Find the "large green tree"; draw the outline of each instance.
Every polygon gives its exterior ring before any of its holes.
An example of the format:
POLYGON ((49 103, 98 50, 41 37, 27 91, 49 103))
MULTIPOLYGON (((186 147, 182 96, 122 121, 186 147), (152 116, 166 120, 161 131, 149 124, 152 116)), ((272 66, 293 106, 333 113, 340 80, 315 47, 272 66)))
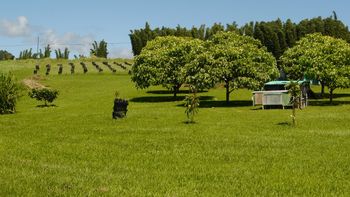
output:
POLYGON ((148 42, 147 46, 142 51, 140 55, 136 56, 132 70, 132 79, 138 88, 146 88, 152 85, 161 85, 172 91, 175 98, 181 86, 186 83, 191 86, 194 91, 206 89, 214 86, 215 82, 215 78, 209 73, 213 70, 209 60, 210 56, 206 48, 205 42, 198 39, 194 39, 186 37, 164 36, 166 37, 160 37, 148 42))
POLYGON ((132 79, 138 88, 146 88, 152 85, 161 85, 172 91, 175 97, 185 80, 186 71, 184 71, 185 67, 194 60, 199 53, 196 49, 204 42, 197 39, 169 36, 166 37, 159 37, 149 42, 139 55, 135 59, 132 69, 132 79))
POLYGON ((333 96, 333 91, 337 88, 345 88, 350 87, 350 44, 343 40, 334 38, 329 36, 324 36, 318 32, 314 34, 310 34, 301 39, 294 47, 287 50, 281 58, 284 69, 290 79, 301 79, 305 77, 317 79, 323 84, 328 87, 330 95, 330 102, 332 102, 333 96))
POLYGON ((279 73, 276 65, 276 61, 272 54, 268 52, 266 48, 260 42, 260 41, 248 36, 244 36, 231 32, 221 32, 213 36, 209 43, 210 53, 211 53, 214 71, 210 71, 215 74, 219 81, 225 82, 226 92, 226 102, 228 103, 230 99, 230 94, 234 89, 241 88, 258 89, 262 87, 264 83, 277 77, 279 73))

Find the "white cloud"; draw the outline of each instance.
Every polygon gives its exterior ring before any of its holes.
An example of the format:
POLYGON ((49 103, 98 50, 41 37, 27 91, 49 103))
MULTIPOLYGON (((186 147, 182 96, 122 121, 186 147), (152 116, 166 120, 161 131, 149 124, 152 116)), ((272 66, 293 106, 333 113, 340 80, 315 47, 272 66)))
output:
POLYGON ((130 48, 124 47, 116 47, 112 48, 109 46, 107 47, 111 48, 109 50, 109 57, 112 58, 133 58, 132 50, 130 48))
POLYGON ((44 32, 41 39, 41 44, 45 45, 50 44, 51 48, 56 49, 63 49, 67 47, 69 50, 75 54, 83 54, 88 55, 91 47, 91 43, 95 40, 93 35, 85 35, 83 36, 75 33, 69 32, 61 35, 56 32, 53 30, 49 29, 44 32))
MULTIPOLYGON (((32 25, 29 21, 26 16, 20 16, 15 20, 0 19, 0 35, 9 37, 22 39, 22 42, 35 47, 37 42, 37 35, 39 35, 41 48, 43 49, 48 43, 53 50, 60 49, 62 50, 67 47, 71 52, 72 55, 81 55, 89 56, 92 43, 96 40, 94 35, 91 34, 83 35, 71 32, 63 33, 59 33, 52 29, 45 27, 32 25)), ((108 57, 113 58, 132 58, 133 56, 131 49, 126 46, 122 46, 108 45, 109 54, 108 57)))
POLYGON ((28 19, 24 16, 20 16, 14 21, 4 19, 0 21, 0 34, 3 35, 11 37, 26 37, 31 35, 31 27, 30 27, 28 19))

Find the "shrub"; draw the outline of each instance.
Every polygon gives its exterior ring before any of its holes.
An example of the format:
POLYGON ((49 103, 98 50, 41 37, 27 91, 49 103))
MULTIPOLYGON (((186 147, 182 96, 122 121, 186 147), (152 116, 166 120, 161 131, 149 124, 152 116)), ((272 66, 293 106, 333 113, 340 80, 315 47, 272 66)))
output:
POLYGON ((119 92, 117 91, 116 90, 115 95, 113 111, 112 115, 113 119, 122 118, 124 118, 125 117, 128 110, 127 109, 128 103, 129 105, 128 100, 120 98, 119 96, 119 92))
POLYGON ((0 73, 0 114, 14 113, 15 112, 15 108, 17 101, 21 95, 20 93, 21 91, 21 85, 14 79, 13 75, 0 73))
POLYGON ((185 101, 184 99, 186 109, 185 112, 187 116, 187 122, 185 123, 195 123, 194 118, 194 116, 198 113, 199 101, 199 97, 197 97, 196 90, 195 92, 192 88, 192 94, 190 95, 186 95, 185 101))
POLYGON ((32 89, 32 91, 28 93, 31 98, 34 98, 39 101, 43 101, 45 102, 45 106, 48 106, 48 103, 52 103, 57 97, 59 93, 57 90, 56 90, 45 88, 41 89, 32 89))
POLYGON ((289 93, 291 97, 291 101, 290 101, 292 105, 292 109, 293 109, 291 117, 292 117, 292 122, 294 127, 296 124, 296 107, 300 104, 299 102, 301 94, 300 86, 298 82, 292 81, 290 83, 285 86, 289 93))

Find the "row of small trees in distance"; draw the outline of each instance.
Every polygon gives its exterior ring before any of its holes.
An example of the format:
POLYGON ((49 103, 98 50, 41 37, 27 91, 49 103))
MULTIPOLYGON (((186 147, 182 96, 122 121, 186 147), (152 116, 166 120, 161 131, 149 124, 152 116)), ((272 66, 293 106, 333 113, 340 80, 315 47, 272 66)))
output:
MULTIPOLYGON (((44 48, 44 52, 43 53, 41 48, 38 53, 33 53, 32 49, 28 49, 21 51, 18 58, 16 58, 20 60, 31 59, 35 59, 50 58, 52 50, 50 45, 48 45, 44 48)), ((99 42, 95 41, 92 43, 92 47, 90 50, 90 55, 96 57, 107 58, 108 53, 107 44, 108 43, 103 40, 99 42)), ((70 50, 66 47, 63 51, 59 49, 54 50, 56 59, 69 59, 70 50)), ((0 60, 12 60, 16 57, 10 53, 9 52, 4 50, 0 50, 0 60)))
MULTIPOLYGON (((146 88, 152 85, 161 85, 171 90, 175 96, 183 84, 187 84, 196 90, 208 89, 219 83, 224 83, 226 90, 226 101, 229 102, 230 98, 230 94, 234 89, 241 88, 245 88, 257 90, 261 88, 265 82, 275 79, 279 76, 275 57, 256 39, 231 32, 221 32, 214 35, 211 39, 204 41, 197 39, 170 36, 168 37, 159 37, 149 42, 139 55, 135 59, 134 65, 132 69, 132 79, 135 83, 137 88, 146 88)), ((334 88, 350 88, 350 46, 346 41, 317 33, 308 35, 297 42, 295 46, 287 50, 280 59, 283 69, 290 80, 298 80, 303 79, 306 75, 310 78, 316 79, 329 88, 330 94, 330 102, 332 102, 334 88)))

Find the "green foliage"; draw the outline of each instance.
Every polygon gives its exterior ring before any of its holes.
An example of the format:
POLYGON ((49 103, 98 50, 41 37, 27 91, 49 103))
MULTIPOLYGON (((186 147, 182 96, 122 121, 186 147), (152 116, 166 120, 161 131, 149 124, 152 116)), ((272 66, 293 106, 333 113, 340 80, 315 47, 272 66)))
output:
POLYGON ((5 50, 0 50, 0 61, 3 60, 13 60, 15 58, 13 54, 12 56, 12 54, 5 50))
POLYGON ((331 17, 323 18, 319 17, 310 19, 305 19, 298 23, 299 24, 294 23, 289 19, 285 22, 283 22, 279 19, 272 21, 250 22, 240 27, 234 22, 225 26, 219 23, 215 23, 210 28, 203 25, 189 29, 179 26, 175 28, 168 28, 166 27, 151 29, 149 24, 147 22, 144 28, 131 31, 129 35, 131 42, 134 55, 139 55, 142 49, 146 46, 147 42, 154 39, 159 36, 166 36, 189 37, 207 40, 217 33, 223 31, 240 33, 241 35, 245 35, 253 37, 261 41, 261 42, 275 57, 277 59, 281 56, 288 47, 293 47, 295 43, 303 37, 308 34, 317 32, 338 38, 341 38, 350 42, 350 33, 347 27, 343 22, 339 20, 334 12, 331 17))
POLYGON ((51 52, 51 48, 50 45, 47 45, 44 50, 44 52, 43 57, 46 58, 50 58, 52 50, 51 52))
POLYGON ((265 82, 278 77, 278 71, 275 58, 263 47, 260 41, 247 36, 242 36, 238 34, 230 32, 222 32, 216 34, 209 42, 213 65, 213 69, 211 77, 217 77, 218 81, 221 81, 225 83, 226 91, 226 102, 229 102, 229 95, 233 90, 238 88, 259 89, 262 87, 265 82))
POLYGON ((190 29, 188 29, 179 25, 175 28, 168 28, 166 27, 151 29, 149 23, 146 22, 145 27, 137 30, 132 30, 129 36, 131 41, 133 53, 135 55, 139 55, 144 47, 146 46, 148 41, 155 39, 156 37, 167 36, 185 37, 189 37, 197 39, 206 40, 210 38, 218 32, 223 31, 234 31, 238 32, 237 23, 227 24, 225 29, 225 26, 219 23, 215 23, 214 25, 206 28, 205 24, 198 27, 194 27, 194 26, 190 29))
POLYGON ((32 53, 32 49, 28 49, 21 51, 18 58, 20 60, 32 59, 36 59, 38 55, 39 54, 32 53))
POLYGON ((108 52, 107 46, 107 42, 106 42, 103 40, 98 43, 96 42, 98 41, 94 41, 94 44, 93 42, 92 46, 94 48, 90 49, 90 54, 96 57, 105 58, 107 58, 108 52))
POLYGON ((56 59, 69 59, 69 54, 70 52, 68 48, 65 48, 63 52, 62 53, 61 49, 59 49, 55 50, 56 59))
POLYGON ((187 123, 192 123, 196 122, 194 120, 195 115, 198 113, 199 102, 200 104, 199 98, 196 93, 196 89, 195 88, 191 88, 191 90, 192 94, 188 95, 186 95, 185 100, 184 99, 186 109, 185 111, 187 118, 187 123))
MULTIPOLYGON (((152 85, 161 85, 173 91, 175 97, 181 85, 185 83, 193 85, 198 88, 204 88, 209 86, 201 80, 200 83, 198 77, 194 75, 200 71, 207 75, 206 70, 204 70, 204 66, 201 61, 197 59, 199 54, 204 53, 205 49, 203 46, 203 41, 196 39, 169 36, 167 37, 159 37, 149 42, 146 47, 142 50, 141 54, 136 57, 132 69, 132 81, 135 82, 137 88, 146 88, 152 85), (189 71, 195 71, 194 73, 189 71)), ((210 80, 208 75, 207 78, 210 80)))
POLYGON ((33 59, 50 58, 51 52, 51 50, 50 45, 47 45, 44 49, 44 54, 41 49, 37 52, 39 53, 34 53, 33 54, 32 49, 28 49, 21 51, 18 58, 16 58, 20 60, 33 59))
POLYGON ((12 74, 8 74, 0 73, 0 114, 2 114, 15 113, 16 109, 16 105, 17 101, 21 95, 21 85, 15 80, 13 75, 12 74))
POLYGON ((319 32, 314 34, 310 34, 299 41, 297 43, 293 48, 287 50, 281 58, 281 60, 284 69, 290 79, 303 79, 304 77, 316 79, 320 81, 328 87, 330 91, 330 102, 332 102, 333 89, 350 87, 350 46, 346 41, 327 36, 322 36, 319 32))
POLYGON ((229 100, 229 94, 234 89, 244 87, 254 89, 261 87, 267 81, 278 76, 275 58, 270 54, 266 50, 259 41, 247 36, 241 36, 235 33, 224 32, 215 34, 211 40, 206 42, 196 39, 177 37, 172 36, 164 37, 158 37, 154 40, 150 41, 140 54, 136 57, 132 70, 133 75, 132 78, 138 88, 146 88, 152 85, 161 85, 173 91, 175 97, 182 84, 187 83, 197 90, 201 90, 211 88, 218 82, 224 81, 227 86, 227 103, 229 100), (233 89, 229 91, 229 88, 233 89))
POLYGON ((41 88, 43 89, 32 89, 32 91, 28 93, 31 98, 34 98, 39 101, 43 101, 45 102, 45 106, 48 106, 48 103, 52 103, 58 96, 59 92, 56 90, 45 88, 41 88))
POLYGON ((291 97, 291 101, 290 101, 292 105, 293 110, 291 115, 292 119, 293 126, 297 125, 296 124, 296 109, 299 104, 301 93, 300 85, 299 85, 298 81, 292 81, 286 85, 286 88, 291 97))

